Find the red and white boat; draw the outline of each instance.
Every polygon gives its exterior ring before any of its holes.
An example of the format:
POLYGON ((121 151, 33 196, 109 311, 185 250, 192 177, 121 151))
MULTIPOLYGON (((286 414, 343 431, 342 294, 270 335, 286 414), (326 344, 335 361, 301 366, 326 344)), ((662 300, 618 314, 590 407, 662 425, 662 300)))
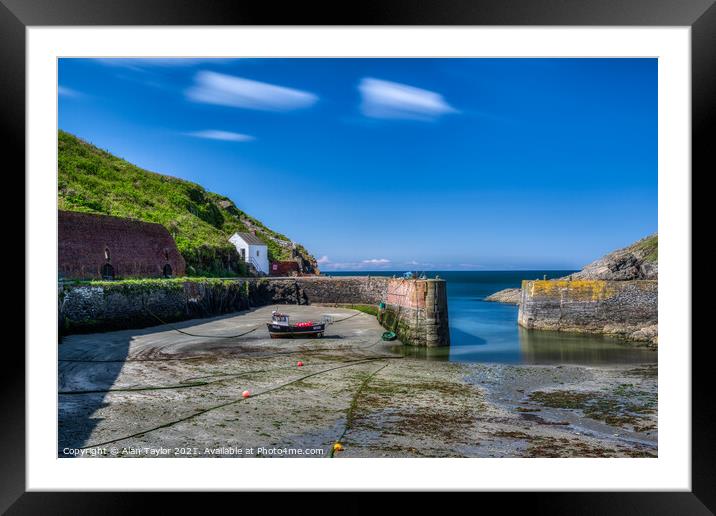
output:
POLYGON ((276 311, 272 311, 272 321, 266 324, 271 338, 280 338, 284 337, 288 338, 299 337, 323 337, 327 321, 318 322, 310 321, 302 321, 291 324, 289 315, 276 311))

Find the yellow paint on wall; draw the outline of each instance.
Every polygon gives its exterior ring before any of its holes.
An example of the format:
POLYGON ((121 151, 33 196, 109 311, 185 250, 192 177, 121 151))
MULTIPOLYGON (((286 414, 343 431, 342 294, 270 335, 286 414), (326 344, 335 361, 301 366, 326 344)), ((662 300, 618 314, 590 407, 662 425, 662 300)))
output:
POLYGON ((617 294, 617 290, 612 282, 601 280, 534 280, 529 283, 529 293, 531 297, 537 296, 556 297, 561 297, 564 292, 570 300, 579 301, 598 301, 610 298, 617 294))

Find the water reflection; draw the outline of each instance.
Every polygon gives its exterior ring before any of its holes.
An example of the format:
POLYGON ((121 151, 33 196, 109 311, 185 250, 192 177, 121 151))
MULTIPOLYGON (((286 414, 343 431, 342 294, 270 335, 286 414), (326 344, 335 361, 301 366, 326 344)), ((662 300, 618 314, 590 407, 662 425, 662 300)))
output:
POLYGON ((528 364, 555 364, 559 363, 580 364, 656 363, 657 359, 657 352, 618 339, 592 335, 573 334, 556 332, 527 330, 518 326, 521 362, 528 364))
POLYGON ((430 348, 411 346, 395 345, 390 347, 390 351, 407 357, 418 358, 433 361, 449 361, 450 347, 434 347, 430 348))
POLYGON ((452 343, 451 347, 430 348, 396 345, 391 347, 390 351, 406 356, 428 360, 464 362, 528 364, 542 365, 555 364, 599 365, 606 364, 657 363, 657 352, 621 340, 609 337, 558 332, 527 330, 517 326, 515 322, 515 339, 502 339, 494 343, 458 330, 451 329, 451 337, 452 343))
POLYGON ((617 339, 590 335, 525 330, 517 325, 518 307, 514 305, 486 302, 485 297, 502 289, 519 287, 523 279, 562 277, 576 271, 443 271, 438 274, 447 281, 448 306, 451 346, 446 348, 421 348, 393 346, 392 351, 408 356, 430 360, 465 362, 529 364, 576 364, 583 365, 645 363, 657 363, 657 353, 617 339))

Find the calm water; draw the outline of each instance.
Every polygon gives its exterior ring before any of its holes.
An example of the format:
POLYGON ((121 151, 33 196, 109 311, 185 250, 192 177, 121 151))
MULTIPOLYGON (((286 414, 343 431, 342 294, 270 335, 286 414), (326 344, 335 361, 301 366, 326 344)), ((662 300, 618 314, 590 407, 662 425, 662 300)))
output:
MULTIPOLYGON (((656 353, 611 338, 539 331, 529 331, 517 326, 517 306, 484 301, 485 297, 502 289, 520 286, 522 279, 557 278, 576 271, 445 271, 428 273, 429 278, 437 274, 447 282, 451 344, 450 348, 434 348, 430 349, 398 346, 395 351, 432 360, 537 364, 578 364, 641 363, 656 362, 656 353)), ((400 272, 377 272, 328 273, 335 276, 344 275, 400 275, 400 272)))

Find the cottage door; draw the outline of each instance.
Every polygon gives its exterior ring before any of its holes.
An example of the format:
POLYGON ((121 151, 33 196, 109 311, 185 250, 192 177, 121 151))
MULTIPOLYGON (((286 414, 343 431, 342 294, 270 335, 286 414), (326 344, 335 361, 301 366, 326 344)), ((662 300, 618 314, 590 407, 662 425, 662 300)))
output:
POLYGON ((110 263, 106 263, 102 266, 101 271, 101 275, 102 279, 106 280, 110 280, 114 279, 114 271, 113 267, 110 263))

